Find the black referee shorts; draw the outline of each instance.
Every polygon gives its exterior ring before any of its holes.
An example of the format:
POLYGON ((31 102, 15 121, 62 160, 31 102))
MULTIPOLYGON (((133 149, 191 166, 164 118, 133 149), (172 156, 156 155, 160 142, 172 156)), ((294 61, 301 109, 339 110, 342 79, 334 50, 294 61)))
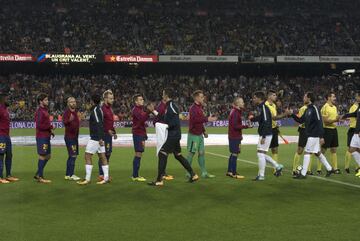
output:
POLYGON ((273 134, 272 138, 269 148, 275 148, 279 146, 278 136, 279 134, 279 129, 277 128, 273 128, 272 131, 272 136, 273 134))
POLYGON ((349 128, 348 132, 347 133, 347 146, 350 147, 350 145, 352 138, 355 133, 355 128, 349 128))
POLYGON ((307 137, 305 128, 303 128, 299 127, 298 130, 299 133, 298 146, 299 147, 305 148, 307 141, 307 137))
POLYGON ((161 151, 165 152, 169 154, 172 153, 176 154, 181 153, 180 139, 170 138, 168 138, 162 147, 160 151, 161 151))
POLYGON ((325 142, 323 146, 321 147, 326 148, 333 148, 338 147, 338 134, 337 129, 324 128, 324 140, 325 142))

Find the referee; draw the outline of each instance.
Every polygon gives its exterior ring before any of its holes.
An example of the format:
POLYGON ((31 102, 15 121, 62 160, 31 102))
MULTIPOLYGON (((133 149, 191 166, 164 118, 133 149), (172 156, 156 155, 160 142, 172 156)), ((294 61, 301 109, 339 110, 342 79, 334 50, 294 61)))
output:
MULTIPOLYGON (((352 156, 351 149, 352 149, 350 145, 353 137, 356 131, 357 119, 357 113, 359 112, 360 108, 360 92, 359 89, 356 93, 356 100, 354 104, 350 107, 349 112, 342 117, 345 118, 349 118, 350 122, 350 126, 347 133, 347 142, 348 150, 346 151, 345 160, 345 171, 346 173, 350 173, 350 163, 352 156)), ((357 174, 360 169, 360 165, 358 165, 357 169, 356 167, 355 174, 356 172, 357 174)))
MULTIPOLYGON (((340 118, 337 111, 337 107, 335 106, 336 100, 336 96, 334 92, 329 92, 327 95, 327 101, 321 109, 321 113, 323 121, 324 133, 324 139, 325 143, 322 146, 322 151, 323 155, 329 147, 331 153, 330 160, 334 169, 335 174, 339 174, 341 173, 337 163, 337 153, 336 153, 338 145, 338 135, 336 122, 338 122, 340 118)), ((317 172, 320 176, 321 172, 321 163, 318 162, 318 168, 317 172)))
POLYGON ((167 140, 161 148, 158 157, 159 157, 158 164, 158 175, 156 181, 148 183, 149 185, 154 186, 163 186, 163 175, 165 171, 167 163, 168 154, 173 153, 175 157, 187 171, 190 175, 189 182, 193 182, 199 179, 198 175, 195 174, 188 161, 182 156, 180 143, 181 137, 181 132, 179 114, 179 109, 173 101, 175 94, 174 89, 166 88, 163 92, 163 98, 166 102, 166 111, 164 117, 164 123, 168 125, 168 133, 167 140))
MULTIPOLYGON (((297 170, 297 168, 300 164, 300 157, 304 151, 307 141, 307 136, 304 123, 303 123, 299 125, 298 130, 299 135, 298 142, 298 147, 296 152, 295 153, 293 163, 293 176, 297 176, 298 175, 297 170)), ((304 114, 306 112, 307 106, 305 103, 299 110, 298 117, 300 117, 301 118, 304 114)), ((312 161, 310 158, 310 162, 308 170, 307 175, 313 175, 312 171, 311 170, 311 165, 312 161)))
POLYGON ((286 117, 289 113, 287 112, 282 113, 284 114, 278 114, 277 109, 276 103, 277 99, 277 94, 275 90, 268 90, 267 95, 267 100, 265 104, 269 109, 271 113, 272 121, 272 137, 270 145, 270 148, 272 153, 272 157, 277 163, 279 160, 278 155, 279 139, 278 141, 279 131, 279 127, 276 121, 286 117))

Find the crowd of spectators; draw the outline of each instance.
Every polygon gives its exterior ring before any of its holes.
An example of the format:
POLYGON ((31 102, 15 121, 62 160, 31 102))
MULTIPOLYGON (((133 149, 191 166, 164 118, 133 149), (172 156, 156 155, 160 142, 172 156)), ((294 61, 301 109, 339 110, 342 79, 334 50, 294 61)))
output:
POLYGON ((195 54, 214 55, 218 54, 237 55, 248 54, 256 56, 261 55, 360 55, 360 2, 348 0, 339 1, 335 0, 215 0, 142 0, 138 1, 96 0, 89 1, 77 0, 40 0, 36 1, 20 0, 9 1, 1 0, 0 17, 0 53, 30 53, 37 54, 45 52, 58 53, 86 53, 157 54, 195 54))
POLYGON ((332 75, 327 76, 297 77, 266 76, 262 77, 242 76, 235 77, 225 76, 212 77, 203 75, 197 76, 181 75, 183 76, 159 75, 136 76, 108 75, 39 75, 13 74, 0 77, 1 88, 9 90, 11 119, 16 120, 33 120, 35 111, 37 107, 36 97, 39 92, 48 93, 50 102, 49 109, 55 120, 61 115, 66 107, 65 99, 69 96, 77 97, 78 108, 83 115, 84 119, 88 118, 88 113, 90 109, 90 96, 94 93, 101 93, 110 88, 116 97, 113 108, 117 119, 122 120, 131 120, 132 96, 137 93, 143 94, 147 102, 160 102, 162 88, 169 86, 177 90, 178 96, 177 101, 182 112, 186 112, 193 101, 191 96, 193 91, 200 89, 205 92, 207 105, 205 109, 208 114, 216 115, 221 119, 226 119, 231 108, 231 104, 234 97, 240 96, 244 97, 247 109, 252 111, 251 94, 257 90, 266 91, 270 89, 276 90, 282 103, 279 107, 279 112, 288 106, 295 109, 302 106, 303 95, 305 91, 312 91, 318 96, 317 105, 321 106, 325 101, 325 97, 329 91, 335 91, 337 98, 338 112, 343 113, 347 111, 355 96, 354 92, 360 84, 360 79, 357 75, 352 77, 332 75))

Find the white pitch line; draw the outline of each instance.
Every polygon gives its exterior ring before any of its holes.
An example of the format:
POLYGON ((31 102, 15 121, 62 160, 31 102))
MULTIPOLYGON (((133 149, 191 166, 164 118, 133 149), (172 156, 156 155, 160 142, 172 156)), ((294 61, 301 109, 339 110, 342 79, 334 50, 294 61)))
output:
MULTIPOLYGON (((317 176, 314 176, 308 175, 308 177, 315 178, 320 180, 334 183, 339 184, 356 188, 359 188, 360 190, 360 185, 358 185, 341 181, 335 180, 328 178, 321 177, 317 176)), ((238 159, 240 158, 236 159, 241 162, 242 162, 258 166, 258 163, 251 161, 243 159, 238 159)), ((228 156, 227 156, 220 154, 209 152, 205 152, 208 154, 215 156, 222 157, 228 159, 228 156)), ((266 166, 269 168, 274 168, 271 166, 266 166)))

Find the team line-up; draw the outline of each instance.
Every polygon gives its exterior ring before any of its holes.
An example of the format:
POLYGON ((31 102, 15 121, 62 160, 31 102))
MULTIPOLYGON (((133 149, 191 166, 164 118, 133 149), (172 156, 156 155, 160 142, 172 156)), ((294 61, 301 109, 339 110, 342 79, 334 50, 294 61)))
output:
MULTIPOLYGON (((253 181, 265 181, 265 173, 266 163, 270 163, 274 168, 273 174, 277 177, 282 175, 283 165, 278 163, 278 138, 280 133, 276 121, 286 117, 291 117, 300 124, 298 129, 299 135, 298 148, 294 156, 293 169, 293 178, 300 179, 305 179, 307 175, 313 175, 311 168, 311 154, 318 158, 317 174, 322 175, 321 169, 323 164, 326 169, 326 177, 341 173, 338 167, 336 150, 338 146, 338 136, 336 124, 340 119, 350 119, 350 127, 347 134, 347 144, 348 148, 345 158, 345 172, 350 173, 350 161, 352 156, 359 167, 355 171, 355 176, 360 177, 360 91, 356 92, 356 100, 346 115, 338 116, 335 93, 329 92, 326 97, 327 101, 319 112, 315 104, 315 95, 311 92, 305 93, 303 99, 304 104, 296 115, 288 108, 281 114, 277 114, 277 107, 275 103, 277 99, 276 91, 270 89, 266 94, 259 90, 252 95, 252 102, 257 106, 254 112, 247 117, 250 122, 258 122, 258 129, 259 139, 257 147, 258 167, 258 173, 253 181), (330 148, 331 165, 327 160, 324 154, 330 148), (301 153, 304 153, 303 164, 299 166, 301 153), (271 148, 272 156, 267 154, 271 148)), ((164 180, 173 180, 173 176, 167 174, 166 170, 168 155, 172 154, 186 170, 188 182, 196 182, 200 177, 193 171, 192 164, 193 158, 197 152, 202 178, 212 178, 216 176, 207 172, 205 164, 205 151, 204 138, 208 137, 204 124, 209 121, 217 121, 217 116, 206 116, 203 109, 205 97, 203 91, 198 90, 193 93, 194 102, 189 109, 189 130, 187 144, 188 158, 182 157, 180 144, 181 134, 179 108, 173 100, 177 98, 175 89, 165 88, 162 93, 162 99, 156 108, 153 104, 145 105, 143 95, 137 94, 133 96, 134 107, 132 111, 133 124, 132 128, 134 151, 132 180, 142 182, 147 180, 139 174, 142 153, 145 149, 145 143, 147 139, 146 123, 151 117, 154 121, 156 128, 158 163, 158 174, 156 180, 147 184, 154 186, 164 186, 164 180)), ((67 107, 63 114, 63 120, 65 127, 65 141, 68 153, 65 179, 75 181, 80 185, 90 184, 93 165, 92 158, 94 154, 98 155, 99 174, 97 184, 106 184, 112 182, 109 173, 109 163, 112 151, 112 140, 118 138, 115 130, 112 106, 115 97, 111 90, 107 90, 101 95, 96 94, 91 97, 92 106, 89 122, 90 138, 85 149, 85 168, 86 174, 84 180, 74 174, 76 158, 79 154, 78 135, 79 137, 80 120, 75 98, 70 96, 66 99, 67 107)), ((54 128, 50 121, 48 109, 49 102, 47 94, 40 93, 37 97, 38 108, 35 114, 37 152, 39 156, 37 170, 34 178, 38 183, 51 184, 51 180, 44 178, 44 169, 51 157, 51 144, 50 140, 54 135, 54 128)), ((244 179, 237 172, 237 160, 242 139, 242 130, 253 126, 243 124, 243 113, 245 105, 243 98, 237 96, 233 102, 233 107, 229 115, 228 137, 230 154, 226 176, 237 179, 244 179)), ((12 158, 12 146, 10 136, 10 120, 8 108, 7 93, 0 93, 0 185, 20 180, 11 174, 12 158), (4 164, 4 158, 6 172, 5 179, 3 174, 4 164)))

